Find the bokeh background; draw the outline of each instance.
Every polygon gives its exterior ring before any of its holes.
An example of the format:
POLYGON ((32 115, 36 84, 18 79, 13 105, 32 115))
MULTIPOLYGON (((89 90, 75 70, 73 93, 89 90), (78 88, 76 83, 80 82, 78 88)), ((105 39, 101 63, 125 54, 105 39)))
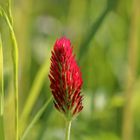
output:
MULTIPOLYGON (((19 97, 20 135, 24 131, 33 118, 34 116, 51 95, 48 76, 50 61, 50 53, 56 39, 66 35, 72 42, 78 63, 80 65, 83 76, 84 83, 82 91, 84 98, 84 109, 72 124, 71 136, 71 140, 140 140, 140 54, 140 0, 14 0, 12 3, 12 11, 14 22, 14 27, 19 47, 19 97)), ((4 49, 4 68, 5 90, 5 130, 6 140, 15 140, 14 123, 14 104, 13 81, 13 73, 11 57, 11 42, 9 34, 9 30, 4 20, 0 17, 0 28, 4 49)), ((52 101, 46 110, 31 130, 26 139, 27 140, 64 140, 65 122, 62 116, 54 109, 52 101)), ((7 10, 7 0, 0 0, 0 4, 7 10)))

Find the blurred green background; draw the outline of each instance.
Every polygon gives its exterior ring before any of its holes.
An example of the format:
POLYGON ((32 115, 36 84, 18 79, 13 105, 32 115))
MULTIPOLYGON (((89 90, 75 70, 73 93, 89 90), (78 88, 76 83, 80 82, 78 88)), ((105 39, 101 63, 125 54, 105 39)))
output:
MULTIPOLYGON (((48 99, 51 95, 48 76, 50 61, 50 53, 56 39, 64 35, 70 39, 74 47, 74 51, 79 65, 80 65, 84 82, 82 92, 84 96, 84 109, 72 124, 71 136, 71 140, 140 140, 140 54, 140 0, 14 0, 12 3, 12 11, 14 22, 14 27, 19 47, 19 99, 20 133, 22 134, 25 129, 34 116, 41 107, 48 99)), ((2 36, 4 51, 4 68, 5 90, 5 130, 6 140, 15 140, 14 123, 14 104, 13 81, 11 54, 11 42, 8 28, 4 20, 0 17, 0 29, 2 36)), ((54 108, 52 102, 51 102, 46 110, 27 136, 26 140, 63 140, 64 138, 65 122, 62 116, 54 108)), ((0 4, 7 10, 7 0, 0 0, 0 4)))

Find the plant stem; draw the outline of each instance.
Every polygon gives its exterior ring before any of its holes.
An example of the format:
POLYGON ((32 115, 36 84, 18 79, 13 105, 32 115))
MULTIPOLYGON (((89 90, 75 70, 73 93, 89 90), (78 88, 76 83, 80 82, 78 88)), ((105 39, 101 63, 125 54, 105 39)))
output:
POLYGON ((4 106, 3 102, 4 96, 4 83, 3 70, 3 51, 2 46, 1 35, 0 38, 0 60, 1 58, 0 62, 0 66, 1 64, 0 69, 0 76, 1 80, 0 78, 1 86, 0 84, 1 89, 0 93, 1 91, 0 98, 0 116, 3 116, 3 111, 4 113, 3 109, 4 111, 4 106))
POLYGON ((65 136, 65 140, 70 140, 70 133, 71 125, 71 121, 67 121, 66 124, 66 129, 65 136))
POLYGON ((11 25, 13 25, 13 20, 12 13, 11 8, 12 10, 11 5, 11 0, 8 0, 8 14, 11 25))
POLYGON ((10 32, 12 43, 12 59, 13 63, 14 79, 14 84, 15 100, 15 126, 16 136, 16 140, 20 139, 19 138, 18 125, 18 47, 15 35, 14 30, 9 18, 4 10, 2 8, 3 15, 7 23, 10 30, 10 32))
POLYGON ((0 96, 0 132, 1 140, 4 140, 5 136, 4 138, 4 121, 3 117, 4 109, 4 83, 3 68, 3 51, 2 44, 1 35, 0 38, 0 80, 1 84, 0 82, 1 86, 0 84, 1 89, 0 93, 1 91, 0 96))

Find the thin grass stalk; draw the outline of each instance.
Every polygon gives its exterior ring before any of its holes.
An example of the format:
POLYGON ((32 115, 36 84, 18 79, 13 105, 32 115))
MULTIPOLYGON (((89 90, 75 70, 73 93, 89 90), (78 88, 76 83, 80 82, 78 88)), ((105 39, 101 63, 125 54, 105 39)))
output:
POLYGON ((13 25, 13 20, 12 13, 11 8, 12 10, 11 4, 11 0, 8 0, 8 15, 11 25, 13 25))
POLYGON ((12 58, 13 64, 14 80, 14 85, 15 101, 15 126, 16 136, 16 140, 20 139, 19 138, 18 125, 18 47, 15 34, 13 27, 9 18, 4 10, 1 11, 3 11, 3 15, 10 30, 10 34, 12 42, 12 58))
POLYGON ((4 132, 4 121, 3 117, 4 113, 4 83, 3 68, 3 53, 2 44, 1 35, 0 38, 0 76, 1 80, 0 78, 1 86, 0 84, 1 89, 0 93, 1 91, 0 96, 0 136, 1 140, 4 140, 5 139, 4 132))
POLYGON ((1 80, 0 78, 1 82, 0 80, 1 84, 1 88, 0 101, 0 116, 3 116, 4 110, 4 83, 3 70, 3 53, 2 44, 1 35, 0 37, 0 66, 1 64, 0 68, 1 66, 0 72, 0 76, 1 80))

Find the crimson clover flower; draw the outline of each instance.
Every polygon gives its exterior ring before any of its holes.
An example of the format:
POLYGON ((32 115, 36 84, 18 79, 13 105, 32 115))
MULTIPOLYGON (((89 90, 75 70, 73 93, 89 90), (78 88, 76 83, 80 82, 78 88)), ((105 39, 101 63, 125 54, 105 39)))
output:
POLYGON ((52 52, 51 61, 50 71, 49 76, 50 82, 50 86, 54 99, 54 105, 56 109, 64 114, 64 116, 68 119, 72 119, 74 115, 75 116, 83 109, 82 100, 81 89, 83 81, 82 82, 82 77, 80 69, 77 64, 75 60, 75 58, 73 54, 73 48, 72 48, 70 40, 65 37, 62 37, 56 41, 52 52))

